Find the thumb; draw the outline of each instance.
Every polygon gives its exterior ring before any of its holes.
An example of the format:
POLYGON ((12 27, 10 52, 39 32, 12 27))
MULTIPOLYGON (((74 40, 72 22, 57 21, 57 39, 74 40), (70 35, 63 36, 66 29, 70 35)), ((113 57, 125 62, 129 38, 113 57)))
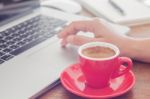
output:
POLYGON ((79 45, 77 46, 82 45, 89 42, 94 42, 98 41, 103 42, 106 40, 102 38, 92 38, 79 35, 71 35, 66 38, 67 43, 68 43, 75 45, 79 45))

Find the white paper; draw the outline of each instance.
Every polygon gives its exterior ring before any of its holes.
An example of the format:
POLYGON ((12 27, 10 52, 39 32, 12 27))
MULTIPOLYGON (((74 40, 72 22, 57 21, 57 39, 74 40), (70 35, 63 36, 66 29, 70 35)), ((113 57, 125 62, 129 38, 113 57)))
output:
POLYGON ((118 6, 119 4, 119 6, 125 13, 125 15, 120 15, 120 13, 107 1, 109 0, 78 0, 78 2, 79 2, 87 9, 97 16, 106 18, 107 19, 113 22, 118 23, 129 25, 133 25, 142 24, 150 22, 150 7, 147 6, 140 2, 141 1, 135 0, 113 0, 113 2, 115 2, 118 6))

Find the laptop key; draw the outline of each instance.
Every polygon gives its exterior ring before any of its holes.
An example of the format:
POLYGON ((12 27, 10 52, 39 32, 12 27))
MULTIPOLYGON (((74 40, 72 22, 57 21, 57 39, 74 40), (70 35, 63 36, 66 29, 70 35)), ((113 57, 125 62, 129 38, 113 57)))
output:
POLYGON ((7 37, 3 39, 7 41, 13 39, 13 37, 11 36, 7 36, 7 37))
POLYGON ((7 36, 9 35, 9 33, 6 29, 6 31, 1 32, 1 36, 4 36, 2 37, 7 36))
POLYGON ((0 52, 0 57, 4 55, 5 55, 5 53, 1 51, 0 52))
POLYGON ((0 64, 4 63, 5 61, 1 59, 0 60, 0 64))
POLYGON ((2 40, 1 38, 0 43, 1 44, 5 43, 5 40, 2 40))
POLYGON ((7 54, 3 56, 2 55, 1 59, 6 61, 14 57, 14 56, 10 54, 7 54))
POLYGON ((26 44, 26 42, 25 42, 21 41, 19 42, 15 45, 22 46, 26 44))
POLYGON ((4 36, 0 35, 0 40, 4 38, 2 37, 4 36))
POLYGON ((17 45, 12 45, 8 48, 15 49, 19 48, 19 46, 17 45))
POLYGON ((40 43, 44 41, 45 40, 47 39, 45 38, 42 38, 35 40, 17 49, 9 53, 13 55, 18 55, 27 50, 40 43))
POLYGON ((0 47, 1 50, 7 48, 7 45, 5 44, 1 44, 0 47))
POLYGON ((12 49, 8 48, 7 48, 3 50, 3 52, 8 53, 12 51, 12 49))

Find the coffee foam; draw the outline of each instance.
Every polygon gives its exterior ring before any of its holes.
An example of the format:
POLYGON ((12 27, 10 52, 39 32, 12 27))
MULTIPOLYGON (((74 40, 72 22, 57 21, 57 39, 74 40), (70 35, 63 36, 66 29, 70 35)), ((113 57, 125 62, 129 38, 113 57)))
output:
POLYGON ((115 51, 107 47, 97 46, 92 47, 86 48, 82 50, 82 54, 88 57, 95 58, 107 58, 111 57, 115 55, 115 51))
POLYGON ((119 47, 117 47, 114 45, 109 43, 103 42, 89 42, 91 43, 87 43, 81 46, 80 47, 78 50, 78 52, 80 56, 90 60, 109 60, 114 58, 118 56, 119 56, 120 52, 118 48, 119 47), (112 49, 115 53, 116 54, 112 56, 107 58, 94 58, 88 57, 84 55, 83 56, 82 50, 92 47, 95 47, 96 46, 104 47, 112 49))

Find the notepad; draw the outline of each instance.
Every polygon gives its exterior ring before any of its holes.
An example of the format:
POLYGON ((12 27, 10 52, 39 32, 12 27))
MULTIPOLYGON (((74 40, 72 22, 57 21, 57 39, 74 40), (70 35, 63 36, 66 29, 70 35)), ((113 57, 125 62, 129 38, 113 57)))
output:
POLYGON ((135 25, 150 23, 150 7, 149 7, 145 5, 141 2, 139 1, 141 0, 114 0, 112 1, 116 3, 115 4, 119 5, 120 8, 124 10, 125 15, 121 15, 116 9, 116 8, 113 7, 108 0, 78 0, 78 2, 79 2, 88 10, 92 13, 99 17, 102 17, 110 21, 117 23, 128 25, 128 26, 135 25))

